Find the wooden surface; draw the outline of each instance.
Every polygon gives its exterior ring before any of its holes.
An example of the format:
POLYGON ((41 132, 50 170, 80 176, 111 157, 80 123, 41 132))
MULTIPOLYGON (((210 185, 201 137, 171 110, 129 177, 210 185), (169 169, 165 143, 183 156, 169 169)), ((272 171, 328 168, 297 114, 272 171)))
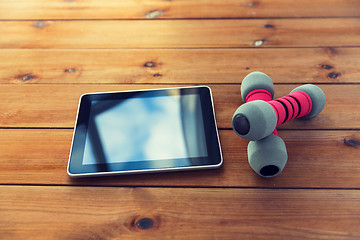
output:
POLYGON ((289 1, 285 0, 236 1, 142 0, 99 1, 87 0, 40 0, 22 1, 0 0, 0 228, 0 239, 228 239, 360 239, 360 23, 360 0, 289 1), (79 97, 82 93, 208 84, 213 92, 216 115, 224 158, 224 167, 215 170, 106 177, 74 180, 67 176, 66 169, 79 97), (279 134, 286 143, 289 159, 284 171, 275 178, 265 179, 256 175, 248 166, 246 148, 248 142, 238 137, 231 129, 231 118, 234 111, 242 102, 240 95, 240 81, 251 71, 263 71, 273 78, 275 85, 275 97, 281 97, 300 84, 309 83, 317 84, 324 90, 327 100, 324 111, 316 118, 306 121, 294 120, 279 127, 279 134))
POLYGON ((32 239, 190 239, 292 239, 298 240, 307 239, 357 239, 358 225, 360 210, 359 194, 357 190, 325 190, 285 189, 281 190, 257 189, 160 188, 115 188, 103 187, 91 188, 87 187, 39 186, 2 186, 0 199, 3 203, 2 219, 9 219, 13 221, 2 221, 1 228, 9 230, 1 236, 7 239, 13 239, 19 236, 29 236, 30 232, 32 239), (152 225, 148 224, 148 219, 152 219, 152 225))

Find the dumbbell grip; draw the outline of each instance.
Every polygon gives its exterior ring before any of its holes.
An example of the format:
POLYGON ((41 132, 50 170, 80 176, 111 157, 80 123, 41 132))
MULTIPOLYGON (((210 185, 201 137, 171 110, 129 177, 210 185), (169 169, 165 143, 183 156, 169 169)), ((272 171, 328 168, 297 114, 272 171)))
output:
MULTIPOLYGON (((283 123, 291 120, 295 118, 299 118, 305 116, 309 114, 312 108, 312 101, 308 94, 303 91, 297 91, 293 92, 287 96, 272 100, 271 95, 267 90, 261 89, 257 89, 252 91, 248 94, 246 98, 246 102, 250 102, 256 100, 262 100, 267 102, 271 105, 275 112, 277 117, 277 122, 276 126, 277 126, 283 123)), ((276 128, 273 133, 277 135, 276 128)))
POLYGON ((303 117, 309 114, 312 108, 312 101, 308 94, 302 91, 296 91, 286 96, 268 102, 273 108, 277 116, 277 126, 293 119, 303 117))

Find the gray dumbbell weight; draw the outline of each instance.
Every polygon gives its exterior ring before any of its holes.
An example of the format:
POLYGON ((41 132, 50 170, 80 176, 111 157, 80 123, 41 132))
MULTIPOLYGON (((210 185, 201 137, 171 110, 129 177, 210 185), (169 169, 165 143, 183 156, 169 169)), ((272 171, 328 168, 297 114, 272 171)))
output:
POLYGON ((286 147, 284 142, 280 136, 274 134, 270 134, 270 135, 260 140, 256 141, 250 141, 247 148, 248 154, 248 160, 251 167, 256 173, 263 177, 273 177, 278 175, 282 171, 286 164, 288 157, 286 147))

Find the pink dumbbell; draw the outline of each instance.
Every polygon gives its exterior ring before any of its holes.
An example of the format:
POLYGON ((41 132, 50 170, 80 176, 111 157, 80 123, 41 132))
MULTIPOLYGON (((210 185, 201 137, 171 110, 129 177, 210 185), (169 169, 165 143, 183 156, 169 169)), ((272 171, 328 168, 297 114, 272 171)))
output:
POLYGON ((242 100, 246 103, 242 105, 235 111, 232 121, 234 131, 241 137, 250 141, 248 148, 248 156, 250 165, 259 175, 267 177, 275 176, 281 172, 285 165, 287 160, 287 153, 284 141, 277 134, 276 126, 296 118, 308 119, 313 117, 320 113, 324 107, 325 103, 325 96, 322 90, 317 86, 310 84, 304 85, 294 89, 289 95, 278 99, 272 100, 274 95, 274 89, 272 80, 266 74, 259 72, 253 72, 246 76, 243 81, 241 87, 242 100))
POLYGON ((246 76, 243 81, 241 87, 242 97, 245 103, 237 109, 233 117, 233 127, 236 133, 241 137, 247 140, 259 140, 269 135, 276 130, 276 126, 296 118, 308 119, 313 117, 321 112, 325 105, 325 95, 320 88, 312 84, 303 85, 292 90, 290 94, 284 97, 272 100, 274 93, 272 80, 266 74, 258 72, 253 72, 246 76))

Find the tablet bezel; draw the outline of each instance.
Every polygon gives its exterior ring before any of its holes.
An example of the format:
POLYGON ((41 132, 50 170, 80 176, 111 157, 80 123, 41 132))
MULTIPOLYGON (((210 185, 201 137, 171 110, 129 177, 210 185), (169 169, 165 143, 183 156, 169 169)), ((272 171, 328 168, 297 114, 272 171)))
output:
POLYGON ((220 167, 223 161, 215 115, 211 89, 207 86, 196 86, 194 87, 182 87, 154 89, 125 91, 94 93, 88 93, 84 94, 80 97, 77 115, 67 169, 68 175, 72 177, 80 177, 102 175, 111 175, 137 173, 149 172, 172 171, 199 169, 214 168, 220 167), (207 151, 208 157, 182 158, 159 160, 151 160, 131 162, 126 162, 99 164, 82 164, 83 160, 84 150, 91 105, 91 101, 112 100, 117 100, 133 98, 138 94, 156 94, 156 96, 168 96, 167 92, 172 89, 177 90, 172 93, 179 93, 179 95, 196 94, 200 97, 207 151), (149 167, 151 161, 156 161, 156 167, 149 167))

